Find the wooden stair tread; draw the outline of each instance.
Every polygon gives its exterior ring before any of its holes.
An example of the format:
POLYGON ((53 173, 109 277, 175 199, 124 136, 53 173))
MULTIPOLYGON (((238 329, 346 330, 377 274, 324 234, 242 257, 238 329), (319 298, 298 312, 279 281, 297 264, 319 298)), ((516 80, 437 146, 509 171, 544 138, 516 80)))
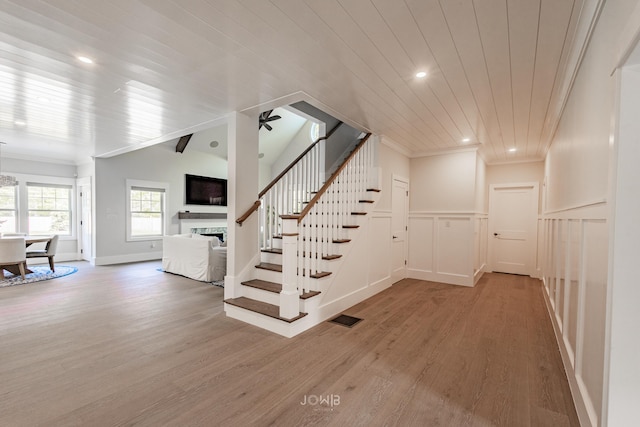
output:
MULTIPOLYGON (((351 239, 336 239, 332 240, 332 243, 347 243, 351 241, 351 239)), ((326 240, 323 238, 317 239, 316 237, 316 239, 312 239, 312 241, 319 242, 323 242, 326 240)), ((303 238, 302 240, 307 242, 307 238, 303 238)))
POLYGON ((317 279, 321 278, 326 277, 332 274, 331 272, 321 271, 323 272, 318 272, 310 275, 309 277, 312 278, 317 279))
POLYGON ((281 272, 282 272, 282 265, 278 264, 262 262, 254 267, 258 268, 272 271, 281 272))
POLYGON ((280 320, 291 323, 307 315, 307 313, 299 313, 299 315, 291 319, 280 317, 279 312, 279 307, 275 305, 270 304, 244 297, 240 297, 224 300, 225 303, 235 306, 261 314, 280 320))
POLYGON ((241 283, 243 285, 275 293, 280 293, 282 289, 282 284, 277 283, 258 279, 254 279, 241 283))
POLYGON ((266 253, 278 254, 282 254, 282 249, 278 248, 265 248, 260 251, 266 253))
POLYGON ((342 225, 342 228, 345 229, 356 229, 360 227, 359 225, 342 225))
POLYGON ((359 200, 359 203, 374 203, 374 200, 368 200, 362 199, 364 200, 359 200))
POLYGON ((365 212, 351 212, 351 215, 367 215, 367 213, 365 212))
POLYGON ((365 191, 372 192, 382 192, 380 191, 382 190, 373 188, 369 188, 365 191))
MULTIPOLYGON (((282 285, 278 283, 257 279, 254 279, 246 282, 242 282, 242 286, 243 285, 270 292, 275 293, 280 293, 282 290, 282 285)), ((320 294, 322 292, 316 291, 309 291, 300 295, 300 299, 308 299, 315 296, 320 294)))
MULTIPOLYGON (((326 255, 322 255, 321 259, 326 260, 331 260, 338 259, 342 257, 342 255, 338 254, 330 254, 326 255)), ((306 252, 303 252, 302 255, 303 258, 307 258, 307 256, 306 252)))
POLYGON ((310 291, 305 293, 303 293, 299 298, 305 300, 318 295, 322 292, 316 291, 310 291))

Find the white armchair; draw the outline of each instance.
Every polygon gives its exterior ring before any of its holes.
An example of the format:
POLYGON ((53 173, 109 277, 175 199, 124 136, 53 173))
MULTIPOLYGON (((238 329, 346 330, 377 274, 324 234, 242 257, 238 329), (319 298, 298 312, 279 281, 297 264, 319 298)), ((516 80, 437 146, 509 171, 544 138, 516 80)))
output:
POLYGON ((23 280, 25 279, 26 267, 26 252, 25 237, 11 237, 7 238, 0 238, 0 273, 3 279, 5 269, 15 274, 20 274, 23 280))

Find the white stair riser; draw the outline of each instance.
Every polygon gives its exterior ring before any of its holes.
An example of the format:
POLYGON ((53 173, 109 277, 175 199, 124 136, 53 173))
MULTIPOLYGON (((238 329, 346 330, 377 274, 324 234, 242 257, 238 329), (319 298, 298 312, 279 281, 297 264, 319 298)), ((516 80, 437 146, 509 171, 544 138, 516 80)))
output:
POLYGON ((267 263, 282 264, 282 256, 281 254, 277 254, 265 252, 261 252, 261 261, 267 263))
POLYGON ((274 305, 279 305, 280 301, 280 297, 279 293, 271 292, 245 285, 246 286, 242 286, 242 294, 246 297, 255 300, 267 303, 274 305))
POLYGON ((283 273, 274 271, 262 269, 260 268, 256 268, 256 278, 260 280, 263 280, 278 283, 282 283, 282 274, 283 273))

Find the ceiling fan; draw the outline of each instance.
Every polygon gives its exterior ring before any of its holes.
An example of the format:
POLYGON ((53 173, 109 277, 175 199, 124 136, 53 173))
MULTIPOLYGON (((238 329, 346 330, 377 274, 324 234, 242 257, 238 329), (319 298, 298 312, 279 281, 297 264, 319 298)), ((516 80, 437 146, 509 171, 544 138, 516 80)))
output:
POLYGON ((281 119, 281 116, 278 115, 270 116, 273 111, 273 109, 261 113, 259 117, 259 129, 263 127, 264 126, 269 132, 273 129, 271 125, 267 123, 276 120, 281 119))

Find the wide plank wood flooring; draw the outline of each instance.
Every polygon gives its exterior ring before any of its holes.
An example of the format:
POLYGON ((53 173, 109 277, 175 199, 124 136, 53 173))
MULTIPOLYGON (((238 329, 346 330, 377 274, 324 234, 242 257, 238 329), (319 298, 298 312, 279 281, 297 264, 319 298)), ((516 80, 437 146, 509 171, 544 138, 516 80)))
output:
POLYGON ((540 282, 531 278, 487 273, 474 289, 414 280, 404 280, 344 313, 365 319, 352 328, 326 322, 290 340, 226 317, 223 311, 223 289, 159 271, 159 262, 102 267, 77 262, 79 273, 50 281, 0 289, 0 426, 482 426, 577 426, 578 422, 551 325, 544 306, 540 282))

